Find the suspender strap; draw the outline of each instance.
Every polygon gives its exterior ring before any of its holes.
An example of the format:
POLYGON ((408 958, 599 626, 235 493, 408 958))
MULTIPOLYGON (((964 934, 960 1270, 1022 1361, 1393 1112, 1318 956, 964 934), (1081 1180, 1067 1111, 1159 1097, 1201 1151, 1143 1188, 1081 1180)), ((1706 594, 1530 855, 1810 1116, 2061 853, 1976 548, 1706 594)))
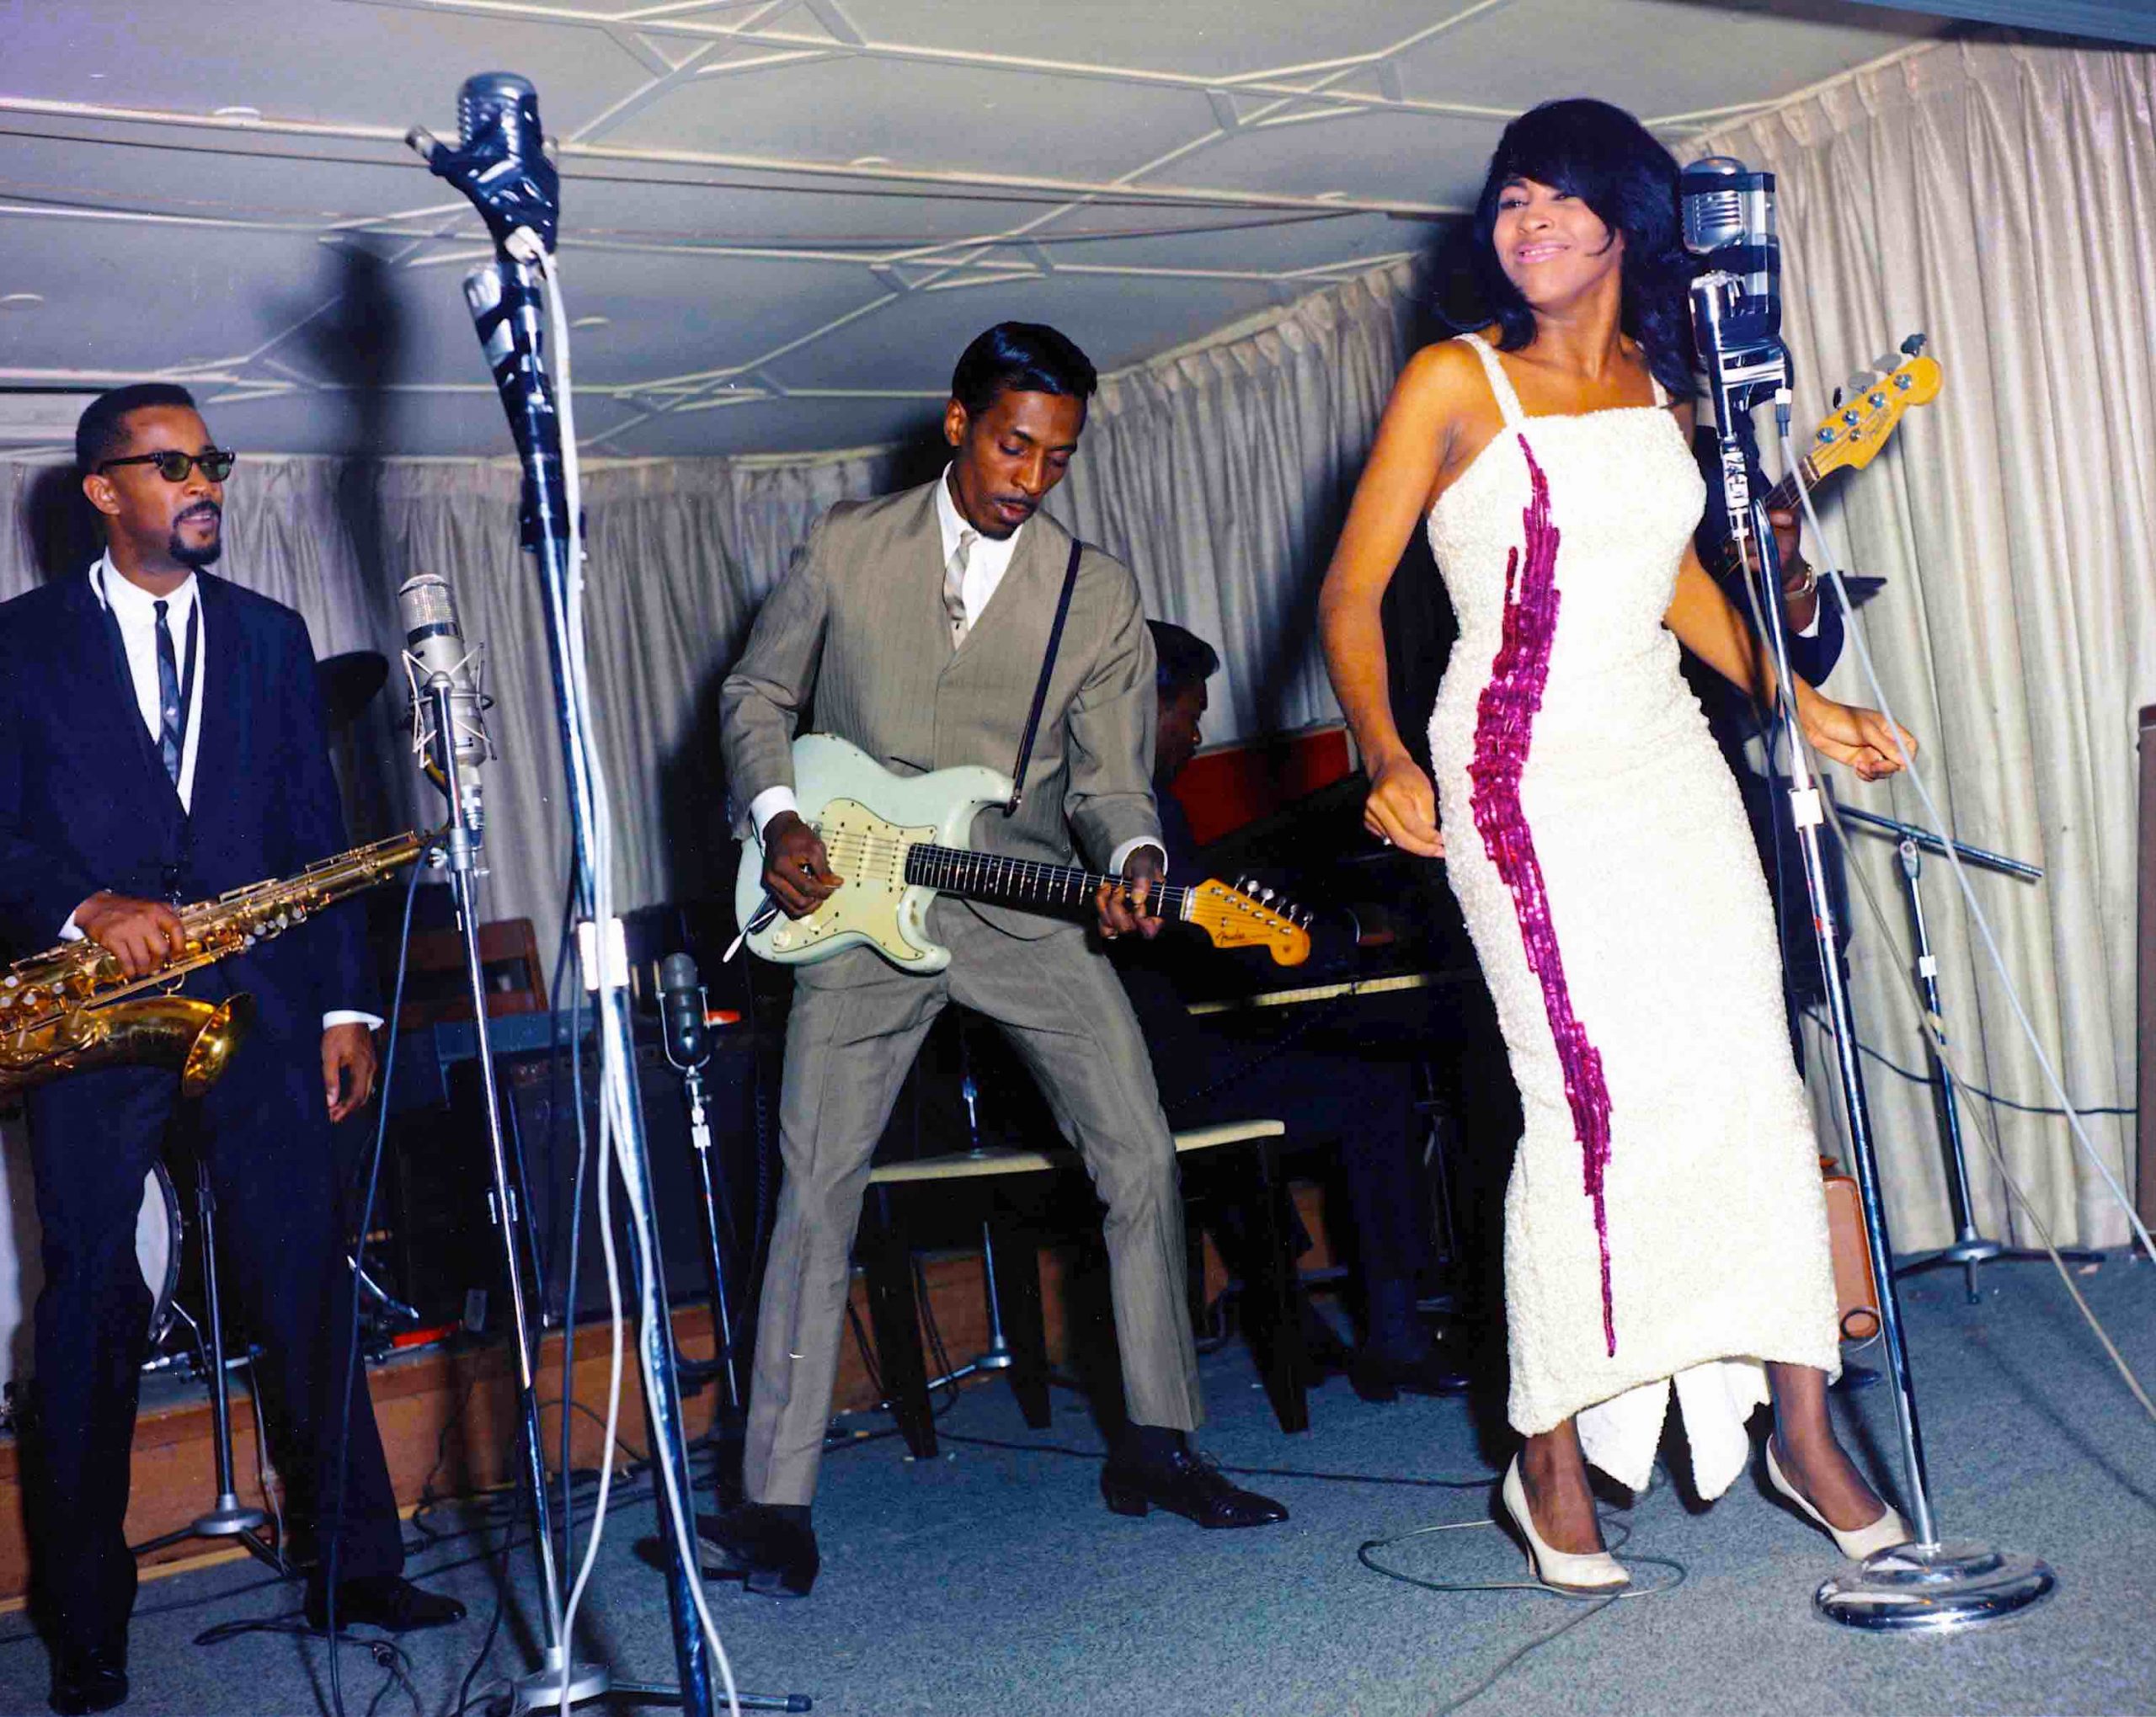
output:
POLYGON ((1073 595, 1084 544, 1074 536, 1042 667, 1012 771, 1013 795, 1001 810, 1006 818, 1016 814, 1024 802, 1025 778, 1073 595))

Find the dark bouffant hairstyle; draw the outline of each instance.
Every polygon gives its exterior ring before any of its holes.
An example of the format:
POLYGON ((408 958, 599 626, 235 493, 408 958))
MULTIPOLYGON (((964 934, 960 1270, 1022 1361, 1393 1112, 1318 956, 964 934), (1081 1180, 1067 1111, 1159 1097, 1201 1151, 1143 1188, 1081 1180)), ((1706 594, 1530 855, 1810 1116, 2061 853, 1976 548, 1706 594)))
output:
POLYGON ((952 396, 973 416, 985 411, 1003 391, 1033 392, 1090 400, 1098 385, 1096 368, 1073 341, 1051 326, 1006 321, 985 330, 969 344, 957 363, 952 380, 952 396))
POLYGON ((1149 618, 1147 622, 1156 651, 1156 691, 1162 698, 1171 698, 1193 686, 1200 685, 1220 668, 1219 656, 1213 646, 1188 630, 1173 623, 1149 618))
POLYGON ((1485 302, 1502 330, 1501 348, 1512 351, 1528 344, 1534 332, 1533 312, 1498 264, 1493 237, 1501 195, 1508 182, 1525 179, 1577 196, 1611 229, 1625 236, 1620 327, 1642 347, 1653 375, 1680 398, 1694 393, 1694 352, 1686 291, 1698 264, 1683 245, 1675 159, 1631 115, 1599 100, 1582 98, 1546 102, 1509 123, 1493 155, 1474 216, 1474 265, 1485 302))
POLYGON ((75 436, 76 463, 82 476, 92 475, 104 461, 118 456, 127 442, 125 419, 134 411, 157 407, 174 407, 196 410, 196 400, 186 388, 175 383, 152 381, 128 385, 106 392, 93 399, 79 417, 75 436))

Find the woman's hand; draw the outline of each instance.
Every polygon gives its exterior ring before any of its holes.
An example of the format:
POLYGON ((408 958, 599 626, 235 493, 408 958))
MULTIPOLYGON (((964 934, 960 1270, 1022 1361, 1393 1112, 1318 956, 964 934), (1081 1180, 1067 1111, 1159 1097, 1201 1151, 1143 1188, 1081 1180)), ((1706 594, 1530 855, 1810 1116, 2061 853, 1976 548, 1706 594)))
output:
POLYGON ((1808 743, 1822 755, 1849 765, 1863 781, 1876 781, 1903 771, 1903 752, 1913 760, 1919 748, 1915 738, 1874 709, 1842 704, 1805 687, 1806 695, 1799 700, 1799 718, 1808 743))
POLYGON ((1429 858, 1443 858, 1444 852, 1444 837, 1437 826, 1435 796, 1432 781, 1404 750, 1378 767, 1373 773, 1372 784, 1364 808, 1364 823, 1370 833, 1406 852, 1429 858))

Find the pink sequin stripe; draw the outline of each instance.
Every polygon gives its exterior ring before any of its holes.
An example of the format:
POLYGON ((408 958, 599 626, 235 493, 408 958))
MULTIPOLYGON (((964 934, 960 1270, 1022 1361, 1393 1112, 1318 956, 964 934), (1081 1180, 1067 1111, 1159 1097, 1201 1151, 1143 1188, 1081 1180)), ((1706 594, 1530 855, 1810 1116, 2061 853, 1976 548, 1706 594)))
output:
POLYGON ((1604 1335, 1609 1355, 1616 1353, 1604 1180, 1609 1157, 1609 1100, 1600 1056, 1573 1010, 1548 904, 1545 884, 1521 803, 1519 787, 1548 672, 1561 600, 1553 573, 1561 535, 1550 517, 1548 482, 1523 436, 1520 444, 1532 483, 1531 501, 1524 515, 1525 554, 1515 547, 1508 556, 1502 638, 1489 680, 1479 697, 1474 755, 1469 765, 1473 819, 1489 856, 1513 896, 1527 961, 1540 981, 1583 1160, 1585 1193, 1592 1199, 1599 1250, 1604 1335))

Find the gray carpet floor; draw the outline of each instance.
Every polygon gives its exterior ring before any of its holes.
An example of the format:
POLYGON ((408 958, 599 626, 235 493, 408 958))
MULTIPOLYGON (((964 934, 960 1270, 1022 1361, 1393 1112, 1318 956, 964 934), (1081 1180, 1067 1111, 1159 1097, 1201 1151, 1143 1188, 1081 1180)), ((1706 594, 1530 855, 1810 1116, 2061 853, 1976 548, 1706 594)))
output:
MULTIPOLYGON (((1081 1400, 1059 1393, 1054 1427, 1031 1432, 1001 1386, 968 1392, 947 1413, 942 1458, 913 1463, 894 1438, 864 1438, 829 1457, 815 1513, 826 1569, 809 1601, 781 1603, 714 1581, 709 1597, 743 1689, 807 1694, 831 1717, 1030 1717, 1033 1713, 1357 1715, 1646 1713, 2156 1713, 2156 1428, 2127 1391, 2047 1264, 1991 1266, 1981 1304, 1965 1304, 1957 1276, 1919 1277, 1903 1289, 1937 1514, 1945 1533, 2043 1556, 2059 1577, 2051 1600, 1996 1628, 1954 1637, 1900 1638, 1846 1632, 1814 1616, 1811 1592, 1841 1565, 1828 1542, 1746 1480, 1709 1510, 1663 1483, 1618 1515, 1634 1552, 1682 1563, 1683 1584, 1659 1595, 1592 1608, 1532 1592, 1437 1593, 1385 1578, 1358 1562, 1358 1544, 1440 1522, 1489 1519, 1492 1464, 1505 1452, 1463 1401, 1363 1405, 1337 1379, 1313 1394, 1308 1435, 1279 1433, 1244 1351, 1231 1346, 1206 1360, 1207 1450, 1290 1508, 1288 1523, 1257 1532, 1206 1533, 1171 1517, 1112 1517, 1097 1500, 1096 1459, 1098 1437, 1081 1400)), ((212 1625, 295 1611, 297 1594, 240 1564, 145 1585, 132 1631, 133 1712, 307 1714, 329 1709, 326 1643, 271 1633, 194 1644, 212 1625)), ((471 1623, 402 1640, 394 1674, 357 1641, 342 1656, 347 1711, 447 1713, 493 1608, 498 1522, 477 1507, 430 1516, 437 1539, 414 1547, 408 1570, 472 1605, 471 1623)), ((670 1680, 673 1655, 645 1500, 614 1520, 579 1631, 581 1649, 628 1680, 670 1680)), ((2156 1380, 2156 1268, 2117 1257, 2077 1280, 2142 1378, 2156 1380)), ((1506 1532, 1475 1527, 1410 1539, 1385 1554, 1401 1570, 1436 1581, 1516 1578, 1522 1560, 1506 1532)), ((474 1684, 475 1704, 526 1661, 533 1584, 528 1552, 515 1554, 504 1634, 474 1684)), ((46 1665, 15 1618, 0 1634, 0 1712, 42 1710, 46 1665)), ((1884 1389, 1836 1398, 1863 1460, 1892 1485, 1893 1432, 1884 1389)))

